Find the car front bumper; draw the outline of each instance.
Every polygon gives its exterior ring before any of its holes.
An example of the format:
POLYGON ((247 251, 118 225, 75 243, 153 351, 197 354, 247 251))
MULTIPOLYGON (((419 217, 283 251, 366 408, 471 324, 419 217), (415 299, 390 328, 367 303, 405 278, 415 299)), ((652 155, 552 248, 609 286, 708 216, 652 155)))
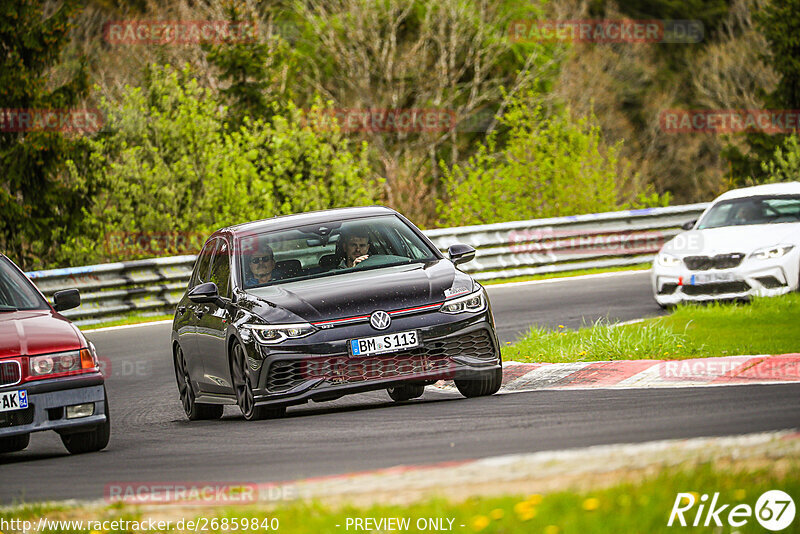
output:
POLYGON ((689 270, 683 263, 679 266, 665 267, 655 263, 651 273, 651 281, 655 299, 662 306, 673 305, 683 302, 700 302, 717 300, 746 299, 756 296, 770 297, 785 294, 798 289, 799 268, 798 250, 783 257, 772 260, 759 260, 747 258, 737 267, 729 269, 714 269, 698 271, 689 270), (710 283, 698 283, 698 278, 710 275, 721 279, 710 283))
POLYGON ((62 434, 80 430, 107 422, 104 384, 102 374, 93 374, 29 382, 0 389, 0 393, 8 391, 27 390, 28 408, 6 412, 0 412, 0 437, 4 437, 48 430, 54 430, 62 434), (91 402, 95 404, 94 415, 72 419, 66 418, 66 407, 91 402))
POLYGON ((252 369, 257 366, 255 400, 258 405, 286 405, 303 403, 309 400, 323 401, 349 394, 388 388, 407 382, 428 383, 443 379, 467 379, 501 367, 500 350, 489 309, 464 319, 439 313, 423 314, 395 319, 389 333, 413 330, 419 332, 422 342, 421 347, 383 354, 363 356, 351 356, 348 351, 349 339, 376 336, 376 331, 367 324, 336 328, 322 334, 326 341, 316 339, 311 343, 267 348, 254 343, 248 347, 248 361, 252 369))

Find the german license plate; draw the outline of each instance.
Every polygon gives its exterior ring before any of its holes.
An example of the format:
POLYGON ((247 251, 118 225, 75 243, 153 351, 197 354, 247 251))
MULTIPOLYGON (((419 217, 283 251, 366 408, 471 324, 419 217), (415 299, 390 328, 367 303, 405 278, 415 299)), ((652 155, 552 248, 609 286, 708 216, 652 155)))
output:
POLYGON ((378 336, 351 340, 350 343, 351 352, 353 356, 362 356, 399 350, 416 347, 420 345, 419 335, 417 331, 405 331, 378 336))
POLYGON ((731 273, 708 273, 692 275, 691 281, 691 285, 697 285, 713 283, 738 281, 734 273, 730 272, 731 273))
POLYGON ((28 408, 28 399, 26 390, 19 390, 15 391, 11 391, 0 393, 0 412, 4 412, 28 408))

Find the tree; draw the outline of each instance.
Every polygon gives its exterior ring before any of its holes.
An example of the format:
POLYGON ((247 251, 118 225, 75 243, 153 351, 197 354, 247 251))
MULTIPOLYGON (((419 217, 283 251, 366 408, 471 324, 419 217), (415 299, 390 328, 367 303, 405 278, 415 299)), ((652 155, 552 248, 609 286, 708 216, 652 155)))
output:
POLYGON ((80 1, 67 0, 45 17, 44 3, 33 0, 11 0, 0 3, 0 105, 4 113, 4 122, 0 132, 0 230, 0 248, 25 269, 37 267, 35 257, 55 258, 59 253, 57 242, 82 225, 82 209, 91 203, 97 184, 78 176, 71 180, 65 171, 67 160, 82 162, 86 140, 78 135, 39 126, 15 128, 10 110, 24 110, 37 114, 50 110, 69 110, 79 105, 87 94, 89 85, 85 60, 79 57, 74 68, 65 66, 60 60, 70 27, 70 21, 77 11, 80 1))
MULTIPOLYGON (((768 109, 800 110, 800 0, 772 0, 754 15, 759 28, 769 44, 770 52, 765 59, 780 77, 776 89, 764 97, 768 109)), ((770 180, 766 167, 761 164, 770 159, 784 141, 786 135, 771 135, 763 133, 747 133, 746 138, 750 152, 744 153, 736 147, 730 147, 725 151, 734 172, 739 177, 751 177, 750 181, 759 182, 770 180)), ((800 132, 796 131, 791 135, 796 135, 800 132)))
MULTIPOLYGON (((247 10, 247 4, 242 5, 231 3, 224 7, 228 22, 232 28, 237 29, 226 42, 212 45, 207 43, 203 45, 208 61, 216 67, 219 72, 218 77, 223 87, 219 90, 228 107, 228 121, 231 129, 238 129, 243 123, 246 116, 254 120, 269 119, 275 108, 276 99, 291 94, 281 94, 280 87, 276 82, 286 76, 281 70, 293 68, 291 51, 287 44, 279 34, 268 31, 264 38, 259 30, 259 18, 256 13, 247 10)), ((271 31, 275 25, 269 24, 267 28, 271 31)))
POLYGON ((438 160, 445 157, 452 166, 472 151, 476 140, 483 139, 486 129, 466 125, 485 116, 490 127, 494 113, 505 105, 504 88, 510 96, 535 79, 548 80, 556 70, 559 55, 564 47, 558 43, 514 42, 508 34, 512 21, 544 18, 542 3, 537 2, 450 0, 388 0, 377 2, 358 0, 310 0, 296 3, 295 12, 301 31, 298 47, 305 85, 334 102, 335 107, 357 114, 370 113, 381 122, 381 114, 404 110, 440 111, 452 120, 437 122, 434 127, 392 128, 356 127, 350 130, 353 136, 369 142, 373 167, 385 178, 384 200, 423 226, 434 224, 435 199, 440 193, 438 160))

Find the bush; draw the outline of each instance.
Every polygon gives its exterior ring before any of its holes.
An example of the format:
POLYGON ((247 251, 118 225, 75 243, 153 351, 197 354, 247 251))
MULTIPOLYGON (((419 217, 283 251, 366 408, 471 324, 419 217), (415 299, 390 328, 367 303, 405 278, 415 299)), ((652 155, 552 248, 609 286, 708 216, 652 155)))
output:
MULTIPOLYGON (((110 235, 128 232, 207 234, 218 228, 251 220, 304 211, 372 203, 378 186, 371 176, 366 157, 366 145, 351 150, 334 125, 316 131, 302 111, 290 103, 285 109, 277 109, 269 122, 245 118, 241 128, 229 132, 224 122, 225 110, 209 90, 201 88, 188 68, 178 71, 169 67, 150 66, 144 88, 126 87, 120 103, 102 102, 108 128, 92 142, 91 168, 82 171, 72 164, 72 173, 87 172, 98 175, 105 186, 94 210, 85 214, 93 223, 94 233, 73 238, 67 245, 72 264, 153 256, 139 248, 111 251, 102 246, 110 235)), ((161 250, 159 255, 181 251, 161 250)))
POLYGON ((441 163, 448 200, 438 202, 437 211, 443 225, 467 225, 618 210, 630 206, 662 205, 668 200, 637 186, 638 176, 631 176, 627 164, 619 156, 620 143, 606 148, 594 116, 572 121, 568 110, 558 110, 547 116, 533 93, 528 93, 516 100, 499 122, 507 130, 505 146, 498 148, 498 135, 493 132, 466 165, 456 165, 450 170, 441 163))
POLYGON ((770 183, 796 181, 800 181, 800 143, 795 135, 788 135, 785 139, 783 144, 778 146, 775 151, 772 160, 761 163, 762 169, 766 174, 768 178, 760 183, 770 183))

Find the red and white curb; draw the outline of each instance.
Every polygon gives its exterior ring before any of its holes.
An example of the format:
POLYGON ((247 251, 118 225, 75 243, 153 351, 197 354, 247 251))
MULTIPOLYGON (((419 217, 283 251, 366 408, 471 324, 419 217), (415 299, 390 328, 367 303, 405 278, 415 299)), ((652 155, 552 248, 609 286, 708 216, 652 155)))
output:
MULTIPOLYGON (((500 393, 548 389, 624 389, 693 387, 756 384, 800 383, 800 353, 776 355, 736 356, 679 360, 633 360, 557 363, 538 363, 504 362, 503 381, 500 393)), ((450 381, 435 384, 441 390, 456 390, 450 381)))
POLYGON ((800 383, 800 353, 776 355, 737 356, 680 360, 632 360, 593 362, 553 363, 530 363, 508 362, 504 363, 503 391, 516 391, 534 389, 636 388, 690 387, 750 384, 800 383))

